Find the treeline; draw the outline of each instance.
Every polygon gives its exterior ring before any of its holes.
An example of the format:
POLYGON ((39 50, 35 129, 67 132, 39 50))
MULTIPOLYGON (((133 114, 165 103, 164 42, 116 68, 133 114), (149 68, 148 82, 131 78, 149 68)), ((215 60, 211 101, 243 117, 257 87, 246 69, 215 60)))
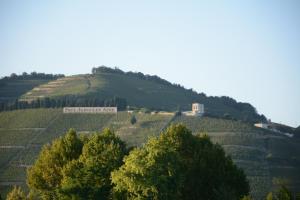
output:
POLYGON ((20 80, 37 79, 55 79, 60 78, 66 76, 62 74, 49 74, 34 72, 29 73, 25 72, 21 73, 23 74, 17 75, 16 73, 12 73, 10 76, 6 76, 0 79, 3 80, 20 80))
POLYGON ((62 74, 49 74, 33 72, 30 73, 24 72, 23 73, 19 75, 15 73, 13 73, 9 76, 2 77, 0 80, 0 87, 3 86, 5 86, 7 81, 16 80, 30 80, 35 79, 42 80, 40 79, 49 80, 54 80, 66 76, 62 74))
POLYGON ((69 96, 66 96, 62 97, 53 98, 45 97, 47 98, 38 99, 30 101, 22 101, 16 100, 13 102, 0 102, 0 111, 6 111, 22 109, 35 108, 52 108, 73 107, 104 107, 102 106, 109 107, 114 107, 114 106, 118 107, 118 110, 125 110, 127 105, 127 103, 126 99, 115 97, 104 99, 97 98, 91 97, 69 96))
POLYGON ((140 79, 152 81, 157 83, 169 86, 174 86, 180 88, 185 89, 184 87, 179 84, 173 84, 166 80, 159 77, 160 76, 144 74, 140 72, 136 72, 128 71, 130 72, 125 72, 118 68, 117 67, 113 68, 108 67, 104 66, 100 66, 98 67, 92 68, 92 74, 105 73, 121 74, 126 75, 133 77, 139 78, 140 79))
MULTIPOLYGON (((192 102, 197 102, 201 103, 205 105, 205 112, 214 117, 230 119, 235 119, 249 122, 253 123, 254 122, 266 122, 267 120, 264 115, 259 115, 256 110, 251 104, 247 103, 238 102, 234 99, 230 97, 226 96, 208 96, 204 93, 198 93, 192 89, 188 89, 178 84, 173 84, 166 80, 159 77, 155 75, 154 76, 150 75, 146 75, 140 72, 125 72, 120 69, 116 67, 115 68, 111 68, 104 66, 99 66, 101 67, 92 68, 92 74, 96 75, 97 74, 104 73, 119 74, 134 77, 139 79, 152 81, 156 83, 172 87, 179 88, 178 93, 182 93, 192 102)), ((175 111, 173 107, 171 110, 171 104, 169 111, 175 111)), ((185 104, 185 110, 186 109, 190 109, 190 107, 187 108, 185 104)), ((179 107, 184 105, 177 105, 179 107)), ((154 110, 159 108, 153 108, 154 110)))

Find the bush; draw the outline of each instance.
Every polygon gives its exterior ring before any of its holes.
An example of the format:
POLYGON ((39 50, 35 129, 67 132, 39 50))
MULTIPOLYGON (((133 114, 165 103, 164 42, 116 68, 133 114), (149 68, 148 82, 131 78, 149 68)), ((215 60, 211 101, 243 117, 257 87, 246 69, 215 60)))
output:
POLYGON ((137 121, 136 117, 134 116, 136 115, 132 115, 130 119, 130 122, 132 125, 136 123, 137 121))

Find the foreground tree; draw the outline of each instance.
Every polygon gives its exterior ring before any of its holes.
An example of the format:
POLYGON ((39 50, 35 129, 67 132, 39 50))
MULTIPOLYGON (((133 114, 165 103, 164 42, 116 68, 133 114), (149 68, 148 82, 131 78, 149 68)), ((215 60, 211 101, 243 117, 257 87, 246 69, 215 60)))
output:
POLYGON ((269 192, 266 198, 266 200, 273 200, 273 193, 271 192, 269 192))
POLYGON ((234 165, 230 157, 226 156, 221 146, 213 144, 207 136, 200 137, 192 135, 190 131, 182 125, 171 125, 166 132, 162 134, 157 138, 150 139, 146 145, 141 148, 135 149, 124 159, 125 163, 121 168, 112 173, 112 181, 115 185, 114 189, 116 198, 123 199, 189 199, 232 200, 241 198, 249 193, 249 185, 246 179, 245 173, 234 165))
POLYGON ((110 175, 112 171, 120 167, 123 163, 123 158, 127 151, 125 143, 115 136, 108 128, 101 133, 96 133, 89 137, 78 138, 75 131, 71 130, 63 137, 56 140, 50 145, 44 146, 36 162, 28 171, 27 183, 31 191, 32 196, 38 196, 44 199, 108 199, 111 195, 112 183, 111 185, 110 175))
POLYGON ((60 193, 60 199, 107 199, 110 197, 112 186, 110 178, 110 175, 112 171, 118 168, 123 164, 122 160, 127 151, 125 144, 108 129, 106 129, 100 134, 94 134, 84 146, 81 155, 78 160, 73 160, 66 165, 63 170, 63 176, 60 193))
POLYGON ((248 195, 246 196, 245 196, 240 200, 254 200, 248 195))
POLYGON ((15 186, 14 186, 12 191, 8 193, 7 197, 5 198, 8 200, 26 200, 26 196, 24 192, 22 191, 21 187, 15 186))
POLYGON ((296 195, 294 199, 293 196, 291 192, 287 187, 285 184, 281 183, 280 184, 278 190, 274 192, 269 192, 266 198, 266 200, 289 200, 298 199, 296 195))
POLYGON ((28 170, 27 177, 27 183, 30 189, 36 193, 39 193, 43 199, 58 199, 57 192, 60 187, 62 178, 63 177, 62 170, 67 163, 73 160, 78 158, 82 151, 83 143, 77 136, 75 131, 71 129, 65 136, 60 138, 53 141, 51 145, 45 145, 42 149, 41 153, 33 166, 28 170))
POLYGON ((277 197, 277 199, 282 200, 292 200, 293 198, 292 199, 292 194, 289 190, 285 185, 281 185, 276 195, 277 197))

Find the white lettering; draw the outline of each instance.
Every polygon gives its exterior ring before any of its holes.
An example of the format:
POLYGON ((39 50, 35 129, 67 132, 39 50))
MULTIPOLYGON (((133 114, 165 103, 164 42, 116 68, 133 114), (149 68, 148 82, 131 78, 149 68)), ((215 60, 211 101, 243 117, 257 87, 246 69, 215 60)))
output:
POLYGON ((117 113, 117 107, 64 107, 63 109, 63 113, 117 113))

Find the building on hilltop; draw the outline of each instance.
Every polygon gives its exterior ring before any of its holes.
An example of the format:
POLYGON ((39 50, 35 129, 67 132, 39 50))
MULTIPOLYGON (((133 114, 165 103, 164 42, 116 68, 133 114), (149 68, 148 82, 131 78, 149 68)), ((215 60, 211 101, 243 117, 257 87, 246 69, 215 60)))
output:
POLYGON ((271 128, 270 125, 271 124, 265 123, 255 123, 254 126, 260 128, 267 129, 271 128))
POLYGON ((204 112, 204 104, 197 103, 193 103, 192 106, 192 111, 188 111, 182 112, 183 115, 190 116, 203 116, 204 112))
POLYGON ((192 111, 195 116, 202 116, 204 113, 204 105, 202 104, 197 103, 193 103, 192 106, 192 111))

